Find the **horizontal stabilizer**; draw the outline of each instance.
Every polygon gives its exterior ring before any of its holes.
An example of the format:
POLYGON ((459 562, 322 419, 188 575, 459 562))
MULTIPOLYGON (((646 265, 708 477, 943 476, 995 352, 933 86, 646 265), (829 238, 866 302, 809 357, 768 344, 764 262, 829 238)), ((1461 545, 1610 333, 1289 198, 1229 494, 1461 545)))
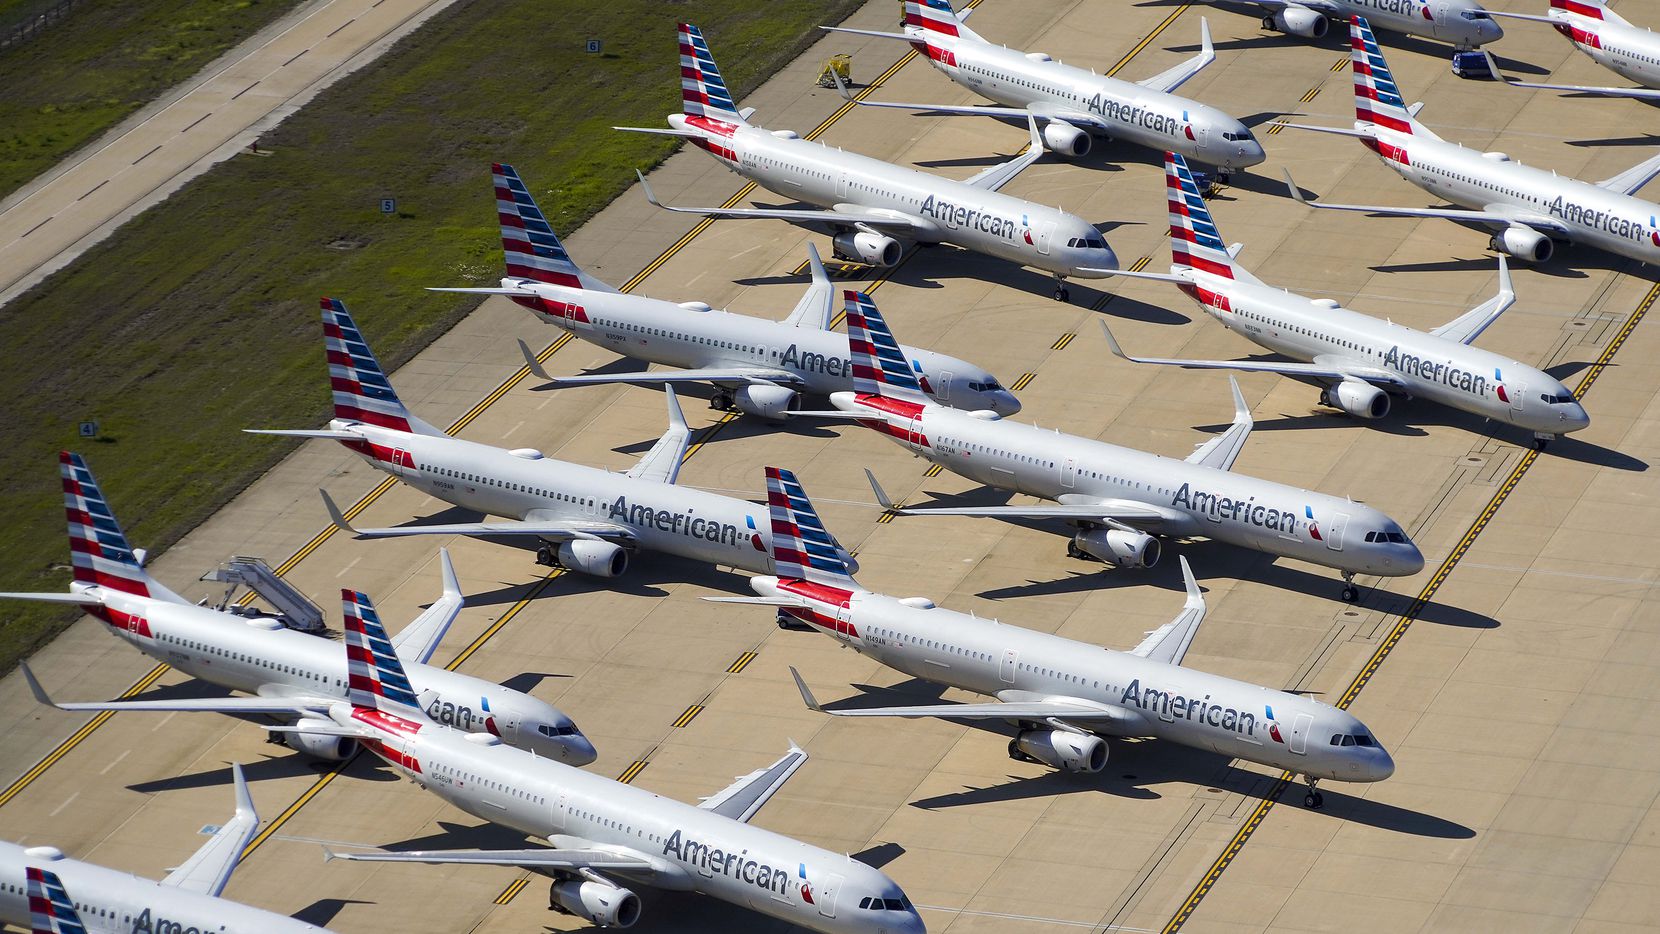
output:
POLYGON ((102 605, 104 601, 96 595, 81 593, 17 592, 0 592, 0 599, 11 599, 66 604, 89 605, 102 605))
POLYGON ((242 429, 246 433, 280 436, 351 441, 363 441, 363 435, 353 432, 329 430, 292 430, 270 429, 242 429))

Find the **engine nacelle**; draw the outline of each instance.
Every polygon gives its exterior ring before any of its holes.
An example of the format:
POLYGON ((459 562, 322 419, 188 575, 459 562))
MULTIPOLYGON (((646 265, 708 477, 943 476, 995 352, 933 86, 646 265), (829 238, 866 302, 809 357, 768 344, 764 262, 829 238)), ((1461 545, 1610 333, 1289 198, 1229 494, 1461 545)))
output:
POLYGON ((576 539, 560 543, 557 553, 558 563, 569 570, 601 578, 613 578, 625 573, 628 563, 627 551, 614 543, 590 539, 576 539))
POLYGON ((1075 547, 1079 550, 1109 564, 1125 568, 1150 568, 1158 563, 1163 548, 1158 539, 1144 532, 1097 528, 1077 532, 1073 541, 1075 547))
POLYGON ((1359 380, 1345 379, 1330 391, 1328 395, 1335 406, 1353 417, 1368 419, 1379 419, 1387 415, 1390 409, 1390 399, 1386 392, 1371 384, 1359 380))
MULTIPOLYGON (((297 732, 286 732, 278 734, 288 747, 313 758, 329 761, 342 761, 350 757, 355 750, 356 744, 353 739, 321 733, 297 732)), ((295 726, 303 730, 308 727, 333 728, 337 725, 331 721, 306 717, 296 722, 295 726)))
POLYGON ((1067 158, 1081 158, 1089 153, 1093 140, 1089 133, 1061 120, 1050 120, 1042 130, 1041 137, 1046 148, 1050 151, 1067 158))
POLYGON ((578 879, 553 883, 550 900, 557 909, 582 918, 601 927, 629 928, 636 923, 642 913, 639 897, 629 889, 599 882, 578 879))
POLYGON ((1012 744, 1015 750, 1051 767, 1071 772, 1095 773, 1103 769, 1109 757, 1109 747, 1101 737, 1060 730, 1027 730, 1017 735, 1012 744))
POLYGON ((901 244, 894 238, 864 231, 838 233, 832 240, 837 255, 859 261, 867 265, 890 269, 898 264, 903 252, 901 244))
POLYGON ((1327 34, 1329 27, 1329 21, 1326 15, 1304 7, 1289 6, 1265 19, 1265 26, 1281 32, 1305 38, 1319 40, 1327 34))
POLYGON ((1492 240, 1493 248, 1516 258, 1538 263, 1547 263, 1554 253, 1554 244, 1549 237, 1531 228, 1516 226, 1512 226, 1496 234, 1492 240))
POLYGON ((732 393, 732 403, 742 412, 774 421, 781 421, 800 408, 800 396, 794 389, 773 384, 753 384, 740 387, 732 393))

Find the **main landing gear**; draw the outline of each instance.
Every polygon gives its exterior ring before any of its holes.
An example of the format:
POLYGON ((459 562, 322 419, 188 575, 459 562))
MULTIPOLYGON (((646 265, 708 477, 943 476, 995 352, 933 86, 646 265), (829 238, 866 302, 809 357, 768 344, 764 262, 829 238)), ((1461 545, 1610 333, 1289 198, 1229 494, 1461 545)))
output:
POLYGON ((1342 599, 1346 602, 1356 602, 1359 597, 1359 590, 1353 583, 1355 575, 1353 571, 1342 571, 1342 576, 1345 582, 1344 588, 1342 592, 1342 599))
POLYGON ((552 543, 542 539, 536 550, 536 563, 541 566, 554 567, 559 567, 556 548, 552 543))
POLYGON ((734 408, 734 397, 731 391, 723 388, 717 388, 711 397, 709 406, 711 410, 730 411, 734 408))
POLYGON ((1304 805, 1310 809, 1317 810, 1323 808, 1323 797, 1317 789, 1317 780, 1311 777, 1305 776, 1304 780, 1310 790, 1304 795, 1304 805))

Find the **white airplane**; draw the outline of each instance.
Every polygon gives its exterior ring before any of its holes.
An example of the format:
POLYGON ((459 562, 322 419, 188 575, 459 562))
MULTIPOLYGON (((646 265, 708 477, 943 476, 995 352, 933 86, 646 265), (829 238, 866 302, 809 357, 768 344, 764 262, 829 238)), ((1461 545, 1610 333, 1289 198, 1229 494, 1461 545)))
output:
POLYGON ((259 822, 240 767, 233 764, 236 811, 190 859, 159 882, 66 856, 60 849, 50 846, 25 847, 0 841, 0 922, 20 925, 34 934, 141 934, 213 932, 220 934, 324 934, 327 930, 280 914, 252 907, 220 897, 245 848, 258 831, 259 822))
POLYGON ((747 122, 754 108, 736 109, 702 35, 694 25, 679 25, 683 113, 668 116, 671 129, 620 127, 616 129, 684 137, 719 160, 730 170, 768 190, 827 210, 804 209, 668 207, 659 203, 641 174, 641 183, 649 202, 669 210, 725 218, 774 218, 832 232, 836 256, 888 269, 899 263, 907 243, 946 243, 1047 271, 1056 278, 1055 299, 1067 300, 1066 277, 1098 278, 1118 266, 1117 257, 1094 226, 1070 213, 1000 193, 1001 188, 1044 154, 1044 144, 1034 116, 1028 115, 1030 148, 1015 159, 991 167, 964 181, 947 179, 803 139, 791 130, 770 131, 747 122))
POLYGON ((1412 208, 1308 202, 1286 173, 1292 196, 1312 207, 1393 216, 1444 218, 1494 229, 1490 249, 1542 264, 1554 253, 1553 237, 1586 244, 1644 262, 1660 262, 1660 206, 1632 196, 1660 172, 1660 156, 1655 156, 1622 173, 1594 184, 1523 165, 1500 152, 1479 152, 1443 140, 1415 119, 1420 105, 1407 108, 1366 19, 1355 16, 1351 28, 1357 118, 1353 130, 1296 124, 1297 128, 1356 137, 1380 156, 1385 165, 1418 187, 1468 209, 1412 208))
POLYGON ((1278 373, 1321 384, 1320 401, 1361 419, 1381 419, 1391 410, 1390 396, 1421 397, 1471 413, 1533 431, 1536 445, 1542 449, 1549 440, 1589 426, 1589 416, 1565 385, 1540 370, 1471 345, 1513 303, 1515 298, 1505 255, 1500 253, 1498 295, 1428 334, 1343 308, 1330 299, 1313 300, 1268 286, 1235 261, 1235 250, 1227 248, 1182 156, 1168 152, 1166 165, 1172 260, 1171 274, 1137 273, 1136 277, 1174 283, 1207 313, 1256 344, 1300 362, 1192 360, 1132 357, 1123 351, 1103 321, 1102 327, 1113 353, 1129 361, 1186 367, 1278 373))
POLYGON ((1121 652, 942 608, 924 597, 894 598, 861 588, 833 549, 822 522, 791 471, 768 467, 767 480, 779 571, 750 579, 758 598, 704 598, 715 602, 769 605, 796 627, 819 631, 891 668, 927 681, 997 698, 995 702, 923 706, 823 709, 798 674, 791 668, 807 706, 838 717, 929 717, 1006 720, 1019 724, 1008 750, 1011 757, 1073 772, 1099 773, 1109 758, 1108 737, 1153 737, 1291 771, 1310 786, 1304 803, 1317 808, 1322 804, 1316 781, 1378 782, 1391 776, 1393 760, 1362 723, 1347 712, 1305 697, 1181 666, 1207 610, 1185 558, 1180 559, 1188 597, 1180 616, 1151 633, 1131 652, 1121 652))
MULTIPOLYGON (((64 710, 166 711, 227 710, 245 716, 286 714, 303 697, 314 712, 300 715, 298 731, 273 734, 293 749, 320 760, 342 761, 355 753, 352 743, 332 735, 309 733, 303 728, 347 693, 346 670, 336 646, 327 639, 292 631, 271 615, 226 612, 190 603, 149 575, 142 566, 143 553, 130 548, 119 524, 87 465, 79 455, 62 451, 60 465, 73 569, 70 593, 0 593, 0 598, 74 604, 108 625, 109 631, 145 654, 206 683, 254 696, 233 698, 146 700, 52 704, 64 710)), ((442 551, 443 595, 398 635, 397 644, 409 657, 421 702, 430 717, 465 731, 488 734, 541 755, 582 766, 595 760, 595 749, 565 713, 531 695, 427 663, 465 603, 447 553, 442 551)), ((38 699, 51 704, 25 662, 22 673, 38 699)))
POLYGON ((766 574, 770 570, 770 531, 756 518, 765 512, 748 501, 674 485, 691 437, 672 388, 666 388, 670 428, 631 470, 623 475, 549 458, 533 448, 504 449, 455 438, 414 416, 402 404, 343 303, 324 297, 321 304, 335 416, 326 430, 249 430, 253 433, 337 440, 363 457, 371 466, 445 502, 489 515, 510 517, 509 521, 416 525, 377 529, 354 529, 326 493, 322 495, 334 523, 343 530, 364 538, 416 535, 534 536, 540 540, 537 562, 607 579, 625 573, 631 550, 646 549, 766 574))
MULTIPOLYGON (((779 421, 799 407, 802 393, 824 395, 851 387, 845 341, 832 330, 836 294, 814 247, 808 245, 812 284, 787 319, 780 321, 716 310, 701 302, 676 303, 622 293, 587 274, 573 262, 513 167, 496 163, 493 167, 496 200, 508 273, 498 288, 446 288, 439 291, 504 295, 576 337, 633 359, 685 369, 553 378, 526 348, 527 366, 551 388, 610 383, 712 383, 718 388, 711 405, 779 421)), ((971 410, 986 409, 1005 415, 1019 411, 1019 401, 986 370, 956 358, 916 348, 904 349, 928 394, 945 405, 971 410)))
POLYGON ((948 0, 907 0, 902 34, 831 26, 821 29, 908 41, 949 79, 1005 107, 987 107, 859 101, 841 87, 844 96, 860 105, 946 113, 1026 119, 1030 115, 1044 121, 1041 137, 1046 149, 1076 159, 1089 153, 1094 133, 1162 151, 1173 150, 1226 172, 1259 164, 1266 158, 1262 147, 1243 123, 1216 108, 1176 95, 1174 91, 1216 59, 1207 21, 1201 20, 1201 54, 1152 78, 1135 83, 1057 62, 1044 53, 1027 53, 992 44, 968 28, 963 21, 972 11, 954 12, 948 0))
POLYGON ((1317 40, 1326 36, 1332 17, 1342 21, 1356 15, 1366 16, 1386 30, 1447 42, 1459 49, 1472 49, 1503 37, 1503 30, 1481 4, 1472 0, 1234 0, 1252 4, 1264 10, 1263 28, 1317 40))
POLYGON ((1153 567, 1162 553, 1158 536, 1207 538, 1338 569, 1345 581, 1343 599, 1357 600, 1356 573, 1403 577, 1422 570, 1423 556, 1398 523, 1377 510, 1357 502, 1238 474, 1231 470, 1254 424, 1236 383, 1233 387, 1236 413, 1232 426, 1182 461, 1082 437, 929 404, 894 349, 895 338, 867 294, 846 292, 848 326, 856 390, 830 396, 839 417, 851 416, 932 463, 989 486, 1050 500, 1049 504, 911 509, 897 509, 870 476, 880 504, 901 514, 960 515, 1012 519, 1061 518, 1078 527, 1067 547, 1072 557, 1090 556, 1119 568, 1153 567))
POLYGON ((493 736, 463 733, 428 718, 414 695, 397 652, 362 595, 347 594, 346 654, 351 673, 349 701, 334 704, 328 712, 337 734, 361 744, 406 777, 469 814, 547 841, 551 846, 515 850, 330 852, 328 856, 354 860, 517 866, 552 876, 550 906, 603 927, 629 928, 642 914, 640 899, 625 883, 699 893, 825 934, 922 934, 923 922, 898 885, 874 867, 747 823, 809 758, 794 744, 785 756, 693 806, 505 745, 493 736))
MULTIPOLYGON (((1590 59, 1624 77, 1645 86, 1641 88, 1601 87, 1528 82, 1504 79, 1514 86, 1660 101, 1660 36, 1651 30, 1638 27, 1608 8, 1603 0, 1550 0, 1548 15, 1493 12, 1494 16, 1548 23, 1590 59)), ((1489 62, 1493 74, 1502 76, 1495 64, 1489 62)))

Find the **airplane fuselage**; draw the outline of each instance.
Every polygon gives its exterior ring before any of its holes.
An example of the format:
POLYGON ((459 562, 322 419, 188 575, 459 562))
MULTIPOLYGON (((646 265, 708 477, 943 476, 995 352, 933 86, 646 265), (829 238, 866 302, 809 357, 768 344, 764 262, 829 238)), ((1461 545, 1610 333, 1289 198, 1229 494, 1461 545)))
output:
POLYGON ((1311 776, 1344 781, 1379 781, 1391 774, 1394 765, 1381 745, 1341 745, 1341 736, 1370 735, 1362 723, 1344 711, 1301 696, 938 607, 910 605, 885 595, 802 582, 760 577, 755 588, 765 595, 784 594, 808 601, 811 610, 785 610, 821 632, 891 668, 923 680, 989 696, 1018 692, 1021 698, 1076 699, 1122 712, 1123 718, 1095 731, 1108 736, 1153 737, 1311 776))
POLYGON ((83 861, 71 859, 52 847, 24 847, 0 840, 0 921, 31 929, 26 867, 48 870, 59 878, 89 934, 156 934, 165 930, 177 934, 328 934, 324 929, 283 915, 220 898, 183 889, 83 861))
MULTIPOLYGON (((1422 568, 1423 557, 1391 518, 1364 504, 1249 476, 1007 420, 987 419, 935 406, 915 407, 914 419, 893 416, 895 421, 860 420, 913 452, 964 477, 995 487, 1067 504, 1124 502, 1152 506, 1164 519, 1134 524, 1150 533, 1175 537, 1203 537, 1355 573, 1397 576, 1413 574, 1422 568), (1380 532, 1398 541, 1372 541, 1380 532)), ((848 393, 831 397, 838 409, 855 412, 896 411, 893 401, 848 393)))
MULTIPOLYGON (((387 739, 365 745, 403 774, 465 812, 561 846, 610 849, 647 858, 653 864, 649 885, 704 894, 826 934, 921 934, 913 912, 859 909, 861 897, 900 898, 899 890, 882 872, 851 859, 773 832, 509 747, 431 724, 417 723, 376 711, 355 711, 341 704, 332 712, 338 722, 380 730, 387 739)), ((606 870, 607 874, 629 879, 626 871, 606 870)))
MULTIPOLYGON (((1373 26, 1400 33, 1445 41, 1461 49, 1475 48, 1501 38, 1504 31, 1477 1, 1471 0, 1329 0, 1337 18, 1345 21, 1355 14, 1366 17, 1373 26)), ((1295 0, 1291 0, 1289 7, 1299 7, 1295 0)))
MULTIPOLYGON (((346 699, 347 663, 337 643, 325 638, 299 633, 266 616, 244 617, 204 607, 156 600, 104 587, 96 589, 106 602, 92 614, 105 621, 110 631, 147 655, 193 677, 230 690, 267 697, 302 695, 346 699)), ((465 732, 491 733, 538 754, 580 765, 593 761, 594 749, 563 712, 531 696, 489 681, 411 661, 407 666, 408 677, 431 717, 465 732)))
POLYGON ((1564 10, 1554 8, 1548 11, 1553 27, 1590 59, 1624 77, 1648 88, 1660 89, 1660 37, 1651 30, 1638 28, 1628 24, 1579 16, 1564 10))
POLYGON ((1538 369, 1482 349, 1345 309, 1334 302, 1317 302, 1271 286, 1220 277, 1194 270, 1197 288, 1184 288, 1209 315, 1263 347, 1300 361, 1353 361, 1364 367, 1387 370, 1403 379, 1411 395, 1540 433, 1561 434, 1581 428, 1588 423, 1582 407, 1559 381, 1538 369))
POLYGON ((1093 226, 1075 215, 1050 207, 799 138, 791 131, 771 131, 748 125, 736 126, 707 118, 672 114, 668 120, 676 129, 697 129, 702 135, 692 140, 731 170, 777 194, 829 209, 891 214, 908 226, 883 228, 885 233, 923 243, 947 243, 1067 277, 1101 278, 1090 269, 1117 269, 1117 259, 1093 226), (1090 240, 1103 245, 1096 247, 1075 245, 1090 240))

